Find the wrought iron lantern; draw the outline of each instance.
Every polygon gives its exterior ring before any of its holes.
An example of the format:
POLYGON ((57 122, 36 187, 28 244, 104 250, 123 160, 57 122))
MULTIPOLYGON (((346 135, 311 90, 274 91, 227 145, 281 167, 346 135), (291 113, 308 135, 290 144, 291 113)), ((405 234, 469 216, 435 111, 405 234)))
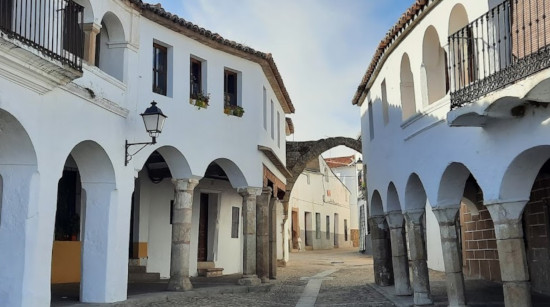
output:
POLYGON ((140 114, 142 116, 146 131, 148 132, 151 138, 151 142, 129 143, 126 139, 125 146, 125 166, 127 166, 132 157, 144 148, 149 145, 156 144, 156 139, 162 131, 167 116, 163 114, 162 110, 156 106, 158 104, 153 100, 150 107, 146 109, 144 113, 140 114), (128 148, 135 145, 142 145, 142 147, 132 154, 128 154, 128 148))

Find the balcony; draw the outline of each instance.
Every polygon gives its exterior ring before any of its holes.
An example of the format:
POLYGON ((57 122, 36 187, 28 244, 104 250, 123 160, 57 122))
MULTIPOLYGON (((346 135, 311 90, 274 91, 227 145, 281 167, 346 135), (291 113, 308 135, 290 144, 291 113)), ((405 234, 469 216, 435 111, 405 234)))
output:
POLYGON ((66 84, 82 75, 82 61, 84 50, 83 13, 83 7, 70 0, 0 0, 0 64, 4 69, 0 69, 0 74, 14 82, 43 94, 58 86, 66 84))
MULTIPOLYGON (((504 88, 545 69, 550 67, 550 2, 545 0, 507 0, 495 7, 448 38, 449 46, 448 60, 451 83, 451 111, 476 102, 482 97, 504 88)), ((477 109, 477 116, 486 116, 489 112, 505 114, 510 114, 513 108, 530 101, 538 99, 527 97, 529 92, 522 92, 517 89, 513 89, 497 97, 492 97, 488 99, 501 104, 477 109)), ((530 81, 533 85, 540 81, 530 81)))

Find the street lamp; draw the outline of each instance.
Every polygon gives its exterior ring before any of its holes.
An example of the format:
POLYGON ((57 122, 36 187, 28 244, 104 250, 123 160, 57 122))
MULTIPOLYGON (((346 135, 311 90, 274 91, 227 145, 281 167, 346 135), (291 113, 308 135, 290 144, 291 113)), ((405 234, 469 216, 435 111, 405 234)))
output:
POLYGON ((144 113, 140 114, 143 119, 146 131, 147 131, 152 139, 151 142, 129 143, 126 139, 125 146, 125 167, 132 158, 132 157, 148 145, 156 144, 156 140, 157 136, 161 133, 167 116, 162 113, 161 109, 157 107, 157 103, 153 100, 150 107, 146 109, 144 113), (132 154, 128 154, 128 148, 135 145, 144 145, 132 154))

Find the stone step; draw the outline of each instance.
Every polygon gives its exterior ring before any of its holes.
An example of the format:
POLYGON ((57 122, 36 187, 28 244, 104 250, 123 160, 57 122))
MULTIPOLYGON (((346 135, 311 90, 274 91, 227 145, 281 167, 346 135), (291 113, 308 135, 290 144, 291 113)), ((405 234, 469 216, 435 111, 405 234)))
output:
POLYGON ((128 270, 129 273, 146 273, 146 267, 144 266, 133 265, 129 265, 128 270))
POLYGON ((207 268, 205 269, 198 269, 198 274, 199 276, 208 277, 213 277, 222 276, 223 274, 223 268, 207 268))
POLYGON ((160 281, 160 273, 129 273, 128 278, 128 282, 155 282, 160 281))
POLYGON ((197 269, 208 269, 215 268, 214 262, 212 261, 206 261, 204 262, 197 262, 197 269))

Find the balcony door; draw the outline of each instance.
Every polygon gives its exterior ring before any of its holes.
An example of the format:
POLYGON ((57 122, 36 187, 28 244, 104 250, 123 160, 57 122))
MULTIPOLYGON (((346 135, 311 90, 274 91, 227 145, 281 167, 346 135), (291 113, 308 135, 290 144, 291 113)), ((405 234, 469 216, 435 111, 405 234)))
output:
POLYGON ((4 30, 8 30, 11 31, 12 25, 13 0, 0 0, 0 28, 4 30))

